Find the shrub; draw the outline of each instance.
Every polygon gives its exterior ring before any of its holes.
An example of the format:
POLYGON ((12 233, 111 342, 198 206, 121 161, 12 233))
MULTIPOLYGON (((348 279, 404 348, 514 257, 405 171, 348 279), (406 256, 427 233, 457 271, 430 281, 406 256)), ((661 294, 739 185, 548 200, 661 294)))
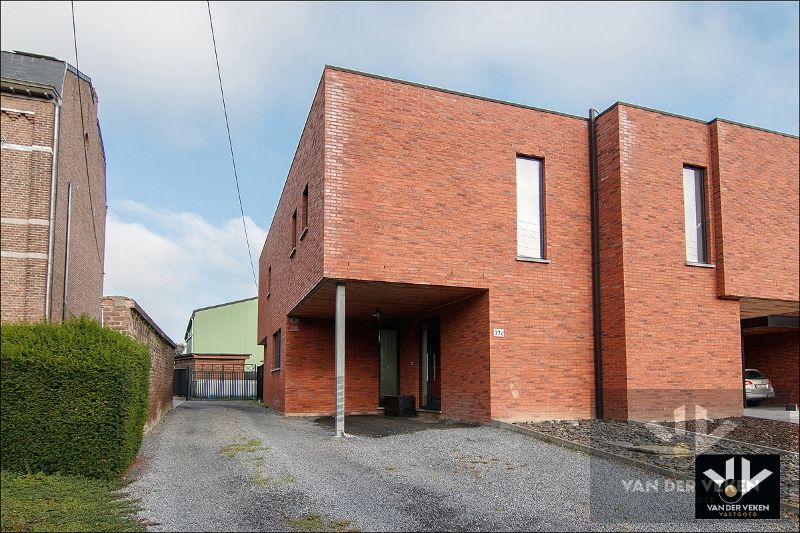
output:
POLYGON ((0 329, 2 374, 0 413, 2 440, 0 461, 4 470, 70 474, 111 479, 123 473, 138 451, 148 415, 148 394, 149 352, 145 346, 86 317, 60 324, 3 324, 0 329))

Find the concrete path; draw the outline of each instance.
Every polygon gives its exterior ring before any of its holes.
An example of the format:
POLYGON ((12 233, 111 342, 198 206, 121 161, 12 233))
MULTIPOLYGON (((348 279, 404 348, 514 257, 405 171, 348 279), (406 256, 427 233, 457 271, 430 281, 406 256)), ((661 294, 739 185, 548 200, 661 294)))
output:
POLYGON ((744 416, 774 420, 779 421, 791 422, 796 424, 800 423, 800 411, 787 411, 783 406, 760 406, 756 407, 749 407, 744 409, 744 416))
POLYGON ((349 425, 354 438, 332 439, 329 422, 281 417, 252 402, 187 402, 174 409, 146 436, 129 492, 141 499, 142 515, 158 531, 385 530, 427 531, 532 530, 769 530, 797 531, 797 520, 763 521, 693 521, 693 494, 651 474, 541 442, 530 437, 500 429, 426 422, 359 418, 349 425))

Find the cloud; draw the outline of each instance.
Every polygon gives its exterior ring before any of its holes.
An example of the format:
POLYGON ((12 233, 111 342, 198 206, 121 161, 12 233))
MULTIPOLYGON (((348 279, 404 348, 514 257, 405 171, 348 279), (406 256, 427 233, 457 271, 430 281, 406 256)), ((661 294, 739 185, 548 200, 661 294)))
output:
MULTIPOLYGON (((753 23, 747 12, 725 4, 657 3, 418 3, 403 4, 342 3, 212 2, 221 66, 233 119, 241 125, 259 123, 272 106, 307 106, 325 62, 467 91, 480 91, 494 97, 523 99, 525 103, 585 114, 587 106, 603 107, 620 98, 645 105, 682 107, 671 111, 751 120, 767 127, 796 131, 798 84, 798 22, 772 19, 753 23)), ((76 2, 76 13, 82 68, 96 79, 101 97, 112 105, 147 111, 151 119, 175 128, 178 117, 186 132, 197 135, 198 113, 220 106, 206 7, 204 2, 76 2)), ((42 7, 3 2, 2 46, 47 52, 72 61, 73 56, 68 2, 56 2, 42 7)), ((178 140, 184 135, 166 128, 178 140)))
MULTIPOLYGON (((182 341, 186 325, 193 309, 256 295, 241 220, 236 218, 215 226, 196 214, 184 211, 155 210, 136 202, 123 201, 109 211, 106 229, 106 274, 104 294, 133 297, 176 342, 182 341)), ((256 259, 266 236, 266 231, 245 217, 252 250, 256 259)))

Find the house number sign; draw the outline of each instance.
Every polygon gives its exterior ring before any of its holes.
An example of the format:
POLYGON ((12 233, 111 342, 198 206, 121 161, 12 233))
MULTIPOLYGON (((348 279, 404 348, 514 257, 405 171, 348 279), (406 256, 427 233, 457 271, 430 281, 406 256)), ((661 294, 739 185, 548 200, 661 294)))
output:
POLYGON ((493 336, 496 337, 501 337, 499 338, 505 337, 505 330, 502 328, 496 328, 494 329, 493 330, 493 336))

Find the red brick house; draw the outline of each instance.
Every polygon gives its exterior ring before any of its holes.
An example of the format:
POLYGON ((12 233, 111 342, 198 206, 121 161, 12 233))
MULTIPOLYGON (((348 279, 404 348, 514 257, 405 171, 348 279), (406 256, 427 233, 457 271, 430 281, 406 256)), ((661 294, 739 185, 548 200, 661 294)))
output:
POLYGON ((258 339, 265 347, 264 402, 287 414, 376 413, 386 395, 414 395, 417 408, 440 412, 445 417, 475 421, 603 417, 668 418, 682 405, 702 404, 713 416, 736 415, 742 412, 742 368, 747 359, 772 376, 784 402, 798 399, 798 138, 718 119, 706 122, 621 103, 589 119, 331 67, 325 68, 260 258, 258 339))
POLYGON ((60 321, 66 317, 86 314, 100 320, 103 279, 106 208, 106 177, 105 156, 97 112, 98 99, 89 78, 69 64, 51 57, 28 53, 3 51, 1 92, 2 158, 0 257, 2 272, 0 283, 2 321, 60 321))

